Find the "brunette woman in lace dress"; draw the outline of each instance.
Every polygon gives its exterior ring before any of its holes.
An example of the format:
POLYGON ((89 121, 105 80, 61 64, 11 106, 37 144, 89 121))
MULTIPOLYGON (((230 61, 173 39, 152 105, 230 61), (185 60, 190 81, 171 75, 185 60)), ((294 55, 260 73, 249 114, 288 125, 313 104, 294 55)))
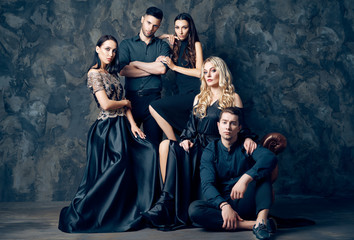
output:
POLYGON ((140 212, 148 210, 151 206, 159 186, 157 159, 155 148, 145 138, 145 134, 137 127, 131 112, 131 102, 123 97, 123 89, 117 74, 118 68, 118 41, 110 35, 104 35, 98 41, 95 48, 94 60, 88 72, 87 86, 91 91, 100 110, 99 116, 89 130, 87 142, 87 164, 83 177, 76 194, 69 206, 62 209, 59 221, 59 229, 65 232, 112 232, 132 230, 143 227, 140 212))

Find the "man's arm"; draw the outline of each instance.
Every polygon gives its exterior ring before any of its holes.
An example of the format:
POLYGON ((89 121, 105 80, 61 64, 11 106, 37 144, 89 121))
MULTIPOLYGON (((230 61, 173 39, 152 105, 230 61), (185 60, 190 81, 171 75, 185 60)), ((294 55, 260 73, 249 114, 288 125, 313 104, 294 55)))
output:
POLYGON ((232 200, 239 199, 240 199, 244 197, 244 193, 246 192, 248 185, 252 180, 253 182, 253 178, 247 174, 243 174, 240 179, 236 182, 231 191, 230 196, 232 200))
POLYGON ((151 74, 132 65, 132 63, 130 63, 130 64, 123 67, 123 69, 121 69, 120 74, 122 76, 134 78, 137 77, 144 77, 150 75, 152 75, 151 74))
POLYGON ((253 180, 258 180, 264 178, 265 176, 270 175, 272 171, 275 167, 277 163, 277 159, 275 155, 269 150, 261 146, 258 146, 251 155, 253 159, 256 163, 254 164, 252 168, 247 171, 246 174, 253 178, 253 180))
MULTIPOLYGON (((135 61, 131 64, 141 70, 153 75, 162 75, 166 73, 168 67, 165 64, 158 60, 156 62, 156 60, 153 62, 147 62, 135 61)), ((161 41, 157 43, 162 45, 158 54, 159 54, 156 59, 161 56, 169 56, 171 52, 171 49, 166 42, 162 41, 161 41)))
POLYGON ((167 70, 165 66, 162 62, 148 62, 134 61, 129 64, 138 69, 146 72, 150 75, 161 75, 165 74, 167 70))
POLYGON ((220 204, 227 201, 221 196, 221 195, 219 191, 216 187, 216 168, 213 162, 214 162, 215 156, 215 151, 214 146, 213 148, 214 143, 210 143, 204 150, 201 158, 200 171, 201 182, 203 194, 206 199, 216 207, 220 207, 220 204))

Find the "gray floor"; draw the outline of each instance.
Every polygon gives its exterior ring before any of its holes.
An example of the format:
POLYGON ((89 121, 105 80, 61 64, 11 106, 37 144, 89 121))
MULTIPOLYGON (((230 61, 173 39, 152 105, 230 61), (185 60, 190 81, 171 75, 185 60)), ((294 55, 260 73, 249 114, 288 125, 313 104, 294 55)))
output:
MULTIPOLYGON (((93 239, 106 240, 116 239, 123 240, 148 240, 152 239, 157 240, 164 239, 181 240, 198 239, 209 240, 240 239, 244 240, 255 239, 253 235, 250 231, 235 232, 231 233, 225 232, 208 232, 198 228, 178 230, 171 232, 163 232, 153 229, 145 229, 134 232, 95 234, 68 234, 60 232, 57 228, 58 216, 60 209, 68 204, 67 202, 46 202, 42 203, 36 202, 23 202, 6 203, 2 202, 0 205, 0 239, 13 239, 58 240, 62 239, 89 240, 93 239)), ((323 240, 330 239, 354 239, 354 197, 338 198, 329 198, 289 196, 277 197, 272 212, 273 214, 284 217, 304 217, 316 221, 316 225, 298 228, 278 229, 277 233, 272 239, 282 240, 299 239, 303 240, 310 239, 319 239, 323 240)))

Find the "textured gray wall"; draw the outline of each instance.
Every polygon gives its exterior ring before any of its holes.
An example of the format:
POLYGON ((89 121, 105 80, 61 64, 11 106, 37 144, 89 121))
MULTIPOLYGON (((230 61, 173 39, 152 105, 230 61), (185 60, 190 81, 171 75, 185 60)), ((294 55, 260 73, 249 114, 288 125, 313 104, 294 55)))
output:
MULTIPOLYGON (((97 116, 96 106, 86 87, 86 71, 91 61, 95 43, 101 34, 113 34, 119 41, 137 34, 140 26, 140 17, 148 6, 155 5, 164 10, 165 18, 158 33, 173 31, 173 19, 180 12, 189 12, 194 18, 204 49, 205 56, 216 55, 225 59, 233 73, 235 85, 243 100, 252 129, 261 136, 274 130, 282 133, 288 138, 288 148, 280 157, 280 175, 275 187, 277 192, 283 194, 310 194, 319 195, 346 194, 354 191, 354 120, 353 92, 354 64, 354 5, 352 0, 325 1, 321 0, 236 0, 232 1, 216 0, 172 1, 116 0, 112 1, 86 0, 23 1, 19 0, 0 1, 0 156, 0 201, 42 201, 71 199, 78 186, 85 164, 86 133, 97 116)), ((166 94, 171 94, 173 80, 170 73, 164 83, 166 94)))

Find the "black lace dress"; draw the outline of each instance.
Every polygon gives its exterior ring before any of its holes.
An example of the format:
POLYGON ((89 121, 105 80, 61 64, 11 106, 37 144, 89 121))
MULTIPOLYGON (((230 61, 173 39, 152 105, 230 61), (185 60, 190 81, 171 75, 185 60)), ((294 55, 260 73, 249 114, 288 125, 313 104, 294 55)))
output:
MULTIPOLYGON (((136 139, 130 129, 130 125, 125 115, 124 109, 105 111, 101 109, 99 116, 89 130, 87 144, 87 163, 85 171, 77 192, 69 206, 62 209, 59 221, 59 230, 66 232, 114 232, 131 230, 143 227, 140 213, 149 209, 154 201, 154 197, 159 193, 159 173, 157 161, 157 152, 151 143, 138 137, 136 139)), ((116 100, 122 100, 123 90, 118 78, 110 74, 91 71, 88 75, 88 86, 94 95, 98 90, 105 90, 109 99, 116 100)))

